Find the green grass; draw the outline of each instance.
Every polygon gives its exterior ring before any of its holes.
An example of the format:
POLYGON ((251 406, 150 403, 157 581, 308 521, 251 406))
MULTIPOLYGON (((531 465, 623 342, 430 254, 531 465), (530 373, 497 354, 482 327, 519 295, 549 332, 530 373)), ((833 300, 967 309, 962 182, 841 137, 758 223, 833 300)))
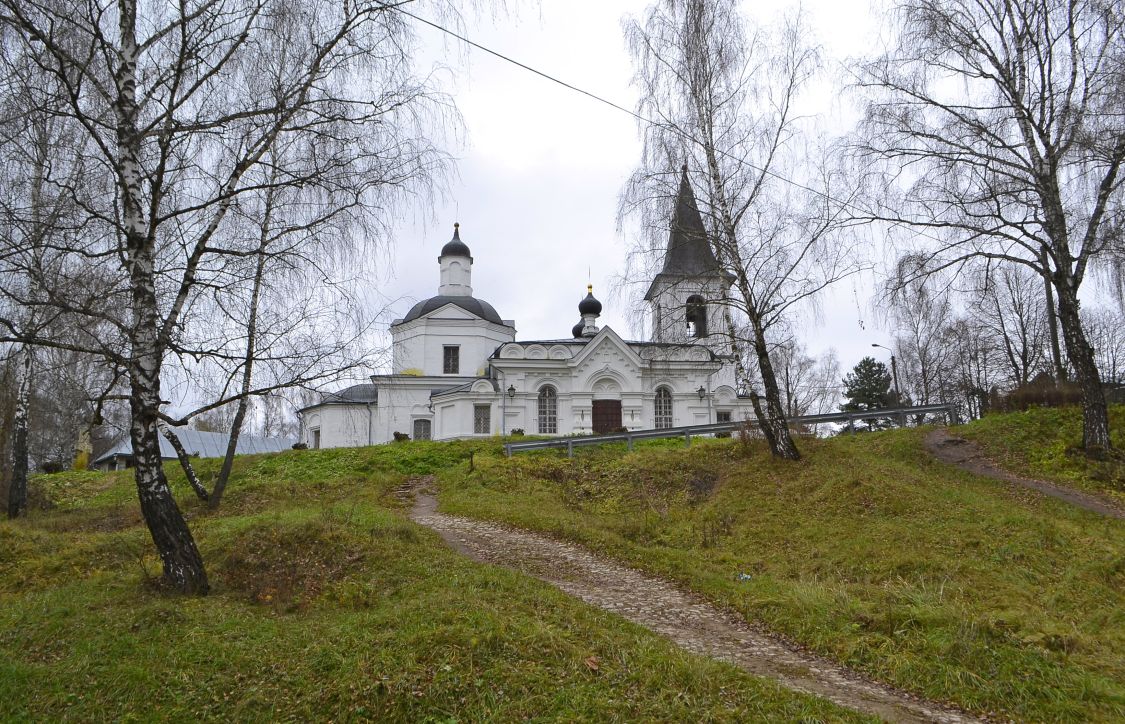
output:
MULTIPOLYGON (((499 464, 496 444, 408 444, 353 450, 307 451, 239 458, 221 511, 209 514, 192 496, 173 467, 168 470, 209 569, 214 592, 203 599, 168 596, 149 583, 160 567, 139 517, 131 475, 76 473, 43 476, 33 481, 39 498, 55 505, 19 521, 0 523, 0 720, 298 720, 507 721, 527 719, 568 721, 697 720, 853 721, 861 718, 821 700, 794 693, 724 664, 689 655, 655 635, 512 571, 472 563, 450 551, 434 534, 409 522, 391 492, 408 475, 467 469, 467 454, 499 464)), ((214 474, 217 461, 199 461, 204 481, 214 474)))
POLYGON ((443 511, 500 521, 570 539, 691 588, 827 656, 906 689, 982 713, 993 712, 1019 720, 1118 721, 1125 718, 1125 526, 1047 498, 1013 493, 1005 486, 935 462, 921 448, 922 429, 801 441, 805 459, 796 463, 773 460, 760 445, 744 449, 738 441, 715 441, 688 449, 666 444, 626 454, 621 446, 582 450, 572 462, 553 453, 478 460, 476 473, 450 469, 439 475, 443 511))
POLYGON ((978 443, 988 456, 1005 467, 1021 474, 1104 495, 1125 505, 1125 419, 1125 404, 1109 407, 1111 436, 1116 452, 1099 459, 1088 458, 1080 448, 1082 437, 1081 411, 1078 407, 1058 408, 1032 408, 1025 412, 988 416, 957 428, 958 433, 978 443))

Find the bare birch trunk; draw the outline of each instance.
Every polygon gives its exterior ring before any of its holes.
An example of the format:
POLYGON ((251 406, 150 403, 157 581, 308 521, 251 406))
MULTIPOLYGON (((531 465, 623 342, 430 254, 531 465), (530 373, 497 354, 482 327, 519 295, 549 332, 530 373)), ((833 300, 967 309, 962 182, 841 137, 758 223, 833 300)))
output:
POLYGON ((774 368, 768 354, 768 348, 760 310, 746 273, 745 268, 738 244, 738 240, 714 146, 705 143, 705 150, 724 243, 716 244, 717 256, 721 264, 734 271, 736 284, 741 297, 741 308, 750 320, 754 335, 753 346, 765 393, 766 405, 764 411, 758 402, 754 400, 754 409, 761 429, 774 456, 792 460, 800 460, 800 455, 789 431, 785 412, 782 406, 774 368))
POLYGON ((162 363, 161 326, 154 279, 154 239, 145 218, 142 201, 142 166, 140 160, 141 137, 137 130, 136 78, 138 47, 136 41, 136 0, 120 0, 118 5, 120 38, 119 63, 114 79, 117 93, 114 104, 118 156, 117 167, 126 250, 126 264, 130 280, 133 323, 131 334, 132 352, 128 366, 131 416, 130 433, 135 465, 135 478, 143 516, 163 564, 163 580, 168 587, 184 593, 207 594, 209 587, 202 560, 189 529, 176 503, 164 474, 159 442, 160 374, 162 363))
POLYGON ((1058 280, 1056 287, 1058 295, 1059 320, 1062 327, 1068 357, 1075 372, 1075 378, 1081 390, 1083 414, 1083 438, 1082 445, 1089 455, 1112 449, 1109 427, 1108 410, 1092 346, 1088 342, 1079 317, 1079 303, 1076 291, 1072 290, 1065 280, 1058 280))
POLYGON ((175 451, 188 483, 194 490, 198 498, 205 502, 209 500, 209 494, 199 479, 191 462, 190 457, 179 438, 171 428, 161 426, 161 433, 169 442, 175 451))
MULTIPOLYGON (((766 403, 764 415, 759 411, 760 421, 768 440, 772 435, 774 441, 770 449, 775 456, 790 460, 800 460, 800 454, 793 440, 785 413, 781 403, 780 391, 773 365, 768 353, 768 345, 758 315, 750 315, 751 323, 754 333, 754 348, 761 374, 766 403)), ((760 410, 760 406, 755 405, 756 412, 760 410)))
POLYGON ((25 345, 22 351, 22 372, 18 388, 12 432, 11 451, 11 474, 8 491, 7 512, 9 518, 16 518, 27 514, 28 447, 27 443, 30 401, 31 378, 33 367, 33 355, 31 346, 25 345))
POLYGON ((268 242, 269 215, 272 199, 267 199, 266 215, 262 228, 262 233, 258 253, 250 305, 248 313, 246 352, 243 362, 243 375, 239 402, 232 424, 226 452, 209 504, 211 510, 218 507, 225 490, 232 468, 238 441, 249 403, 249 392, 251 388, 253 366, 257 333, 257 320, 261 288, 264 274, 266 258, 265 250, 268 242))
POLYGON ((1050 269, 1045 248, 1040 254, 1044 280, 1046 313, 1048 326, 1050 348, 1056 380, 1061 383, 1067 381, 1067 370, 1062 357, 1060 345, 1056 303, 1052 282, 1049 275, 1050 269))

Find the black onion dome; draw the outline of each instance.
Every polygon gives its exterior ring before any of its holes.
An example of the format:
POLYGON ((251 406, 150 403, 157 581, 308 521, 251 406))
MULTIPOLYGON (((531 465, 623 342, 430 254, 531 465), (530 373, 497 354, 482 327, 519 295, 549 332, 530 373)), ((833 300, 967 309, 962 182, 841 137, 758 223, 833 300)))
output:
POLYGON ((470 248, 462 242, 459 236, 459 223, 454 223, 454 233, 452 239, 442 247, 440 256, 460 256, 471 257, 470 248))
POLYGON ((583 336, 584 322, 580 320, 572 329, 572 336, 575 338, 580 338, 583 336))
POLYGON ((602 304, 592 295, 592 285, 588 285, 588 294, 580 303, 578 307, 580 314, 585 315, 600 315, 602 308, 602 304))
POLYGON ((500 316, 489 303, 471 296, 457 296, 439 295, 419 302, 413 306, 399 324, 403 324, 419 318, 448 304, 453 304, 480 318, 496 324, 505 324, 500 316))

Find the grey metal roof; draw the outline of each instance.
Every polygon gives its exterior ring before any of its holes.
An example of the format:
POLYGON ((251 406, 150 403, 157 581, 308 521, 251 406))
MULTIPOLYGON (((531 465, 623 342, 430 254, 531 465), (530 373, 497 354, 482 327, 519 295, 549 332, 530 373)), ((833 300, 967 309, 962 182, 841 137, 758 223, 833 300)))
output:
POLYGON ((478 317, 494 323, 507 326, 493 307, 488 303, 470 296, 455 296, 439 295, 419 302, 412 307, 403 319, 395 324, 404 324, 419 318, 448 304, 453 304, 478 317))
MULTIPOLYGON (((187 428, 178 428, 174 430, 188 454, 206 458, 224 457, 229 440, 229 433, 206 432, 187 428)), ((235 454, 272 453, 290 449, 297 440, 293 438, 259 437, 244 434, 239 436, 235 454)), ((98 464, 117 456, 132 456, 133 452, 128 436, 123 436, 90 464, 98 464)), ((177 456, 170 442, 161 435, 160 441, 161 458, 172 459, 177 456)))
POLYGON ((376 385, 369 383, 359 383, 351 386, 337 392, 324 393, 320 404, 347 403, 373 403, 378 401, 378 389, 376 385))
MULTIPOLYGON (((681 171, 681 181, 671 224, 663 266, 658 276, 689 277, 724 275, 710 245, 706 229, 687 175, 687 165, 683 164, 681 171)), ((648 300, 652 298, 656 284, 655 278, 644 299, 648 300)))
POLYGON ((669 241, 662 271, 669 274, 698 275, 717 272, 719 265, 710 246, 708 238, 687 173, 687 165, 684 164, 681 171, 681 182, 669 234, 669 241))

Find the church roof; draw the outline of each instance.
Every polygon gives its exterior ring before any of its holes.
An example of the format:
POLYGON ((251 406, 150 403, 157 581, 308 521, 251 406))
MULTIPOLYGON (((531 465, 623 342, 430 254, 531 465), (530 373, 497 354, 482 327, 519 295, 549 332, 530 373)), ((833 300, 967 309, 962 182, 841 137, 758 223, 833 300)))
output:
POLYGON ((324 393, 322 403, 357 403, 378 402, 378 389, 375 384, 365 383, 360 383, 336 392, 324 393))
POLYGON ((482 319, 496 324, 505 325, 497 312, 489 303, 470 296, 455 296, 439 295, 419 302, 412 307, 401 321, 396 322, 396 324, 404 324, 419 318, 448 304, 453 304, 482 319))
POLYGON ((461 241, 459 234, 459 223, 454 223, 454 233, 452 239, 444 245, 440 253, 439 258, 449 255, 454 256, 458 256, 471 257, 470 249, 466 244, 461 241))
MULTIPOLYGON (((670 227, 667 247, 660 275, 682 277, 707 276, 721 274, 720 267, 709 242, 707 232, 688 178, 687 165, 681 167, 680 185, 670 227)), ((646 298, 650 300, 653 290, 651 286, 646 298)))
POLYGON ((686 163, 681 168, 681 178, 662 273, 684 275, 698 275, 717 272, 719 266, 708 240, 708 236, 692 189, 688 177, 686 163))
POLYGON ((301 408, 298 412, 300 412, 324 405, 347 404, 374 404, 378 402, 378 389, 376 385, 368 383, 359 383, 336 392, 327 392, 322 394, 320 401, 301 408))
POLYGON ((592 285, 588 285, 588 293, 586 297, 581 300, 578 306, 579 313, 582 315, 600 315, 603 308, 601 302, 594 297, 592 293, 592 285))

